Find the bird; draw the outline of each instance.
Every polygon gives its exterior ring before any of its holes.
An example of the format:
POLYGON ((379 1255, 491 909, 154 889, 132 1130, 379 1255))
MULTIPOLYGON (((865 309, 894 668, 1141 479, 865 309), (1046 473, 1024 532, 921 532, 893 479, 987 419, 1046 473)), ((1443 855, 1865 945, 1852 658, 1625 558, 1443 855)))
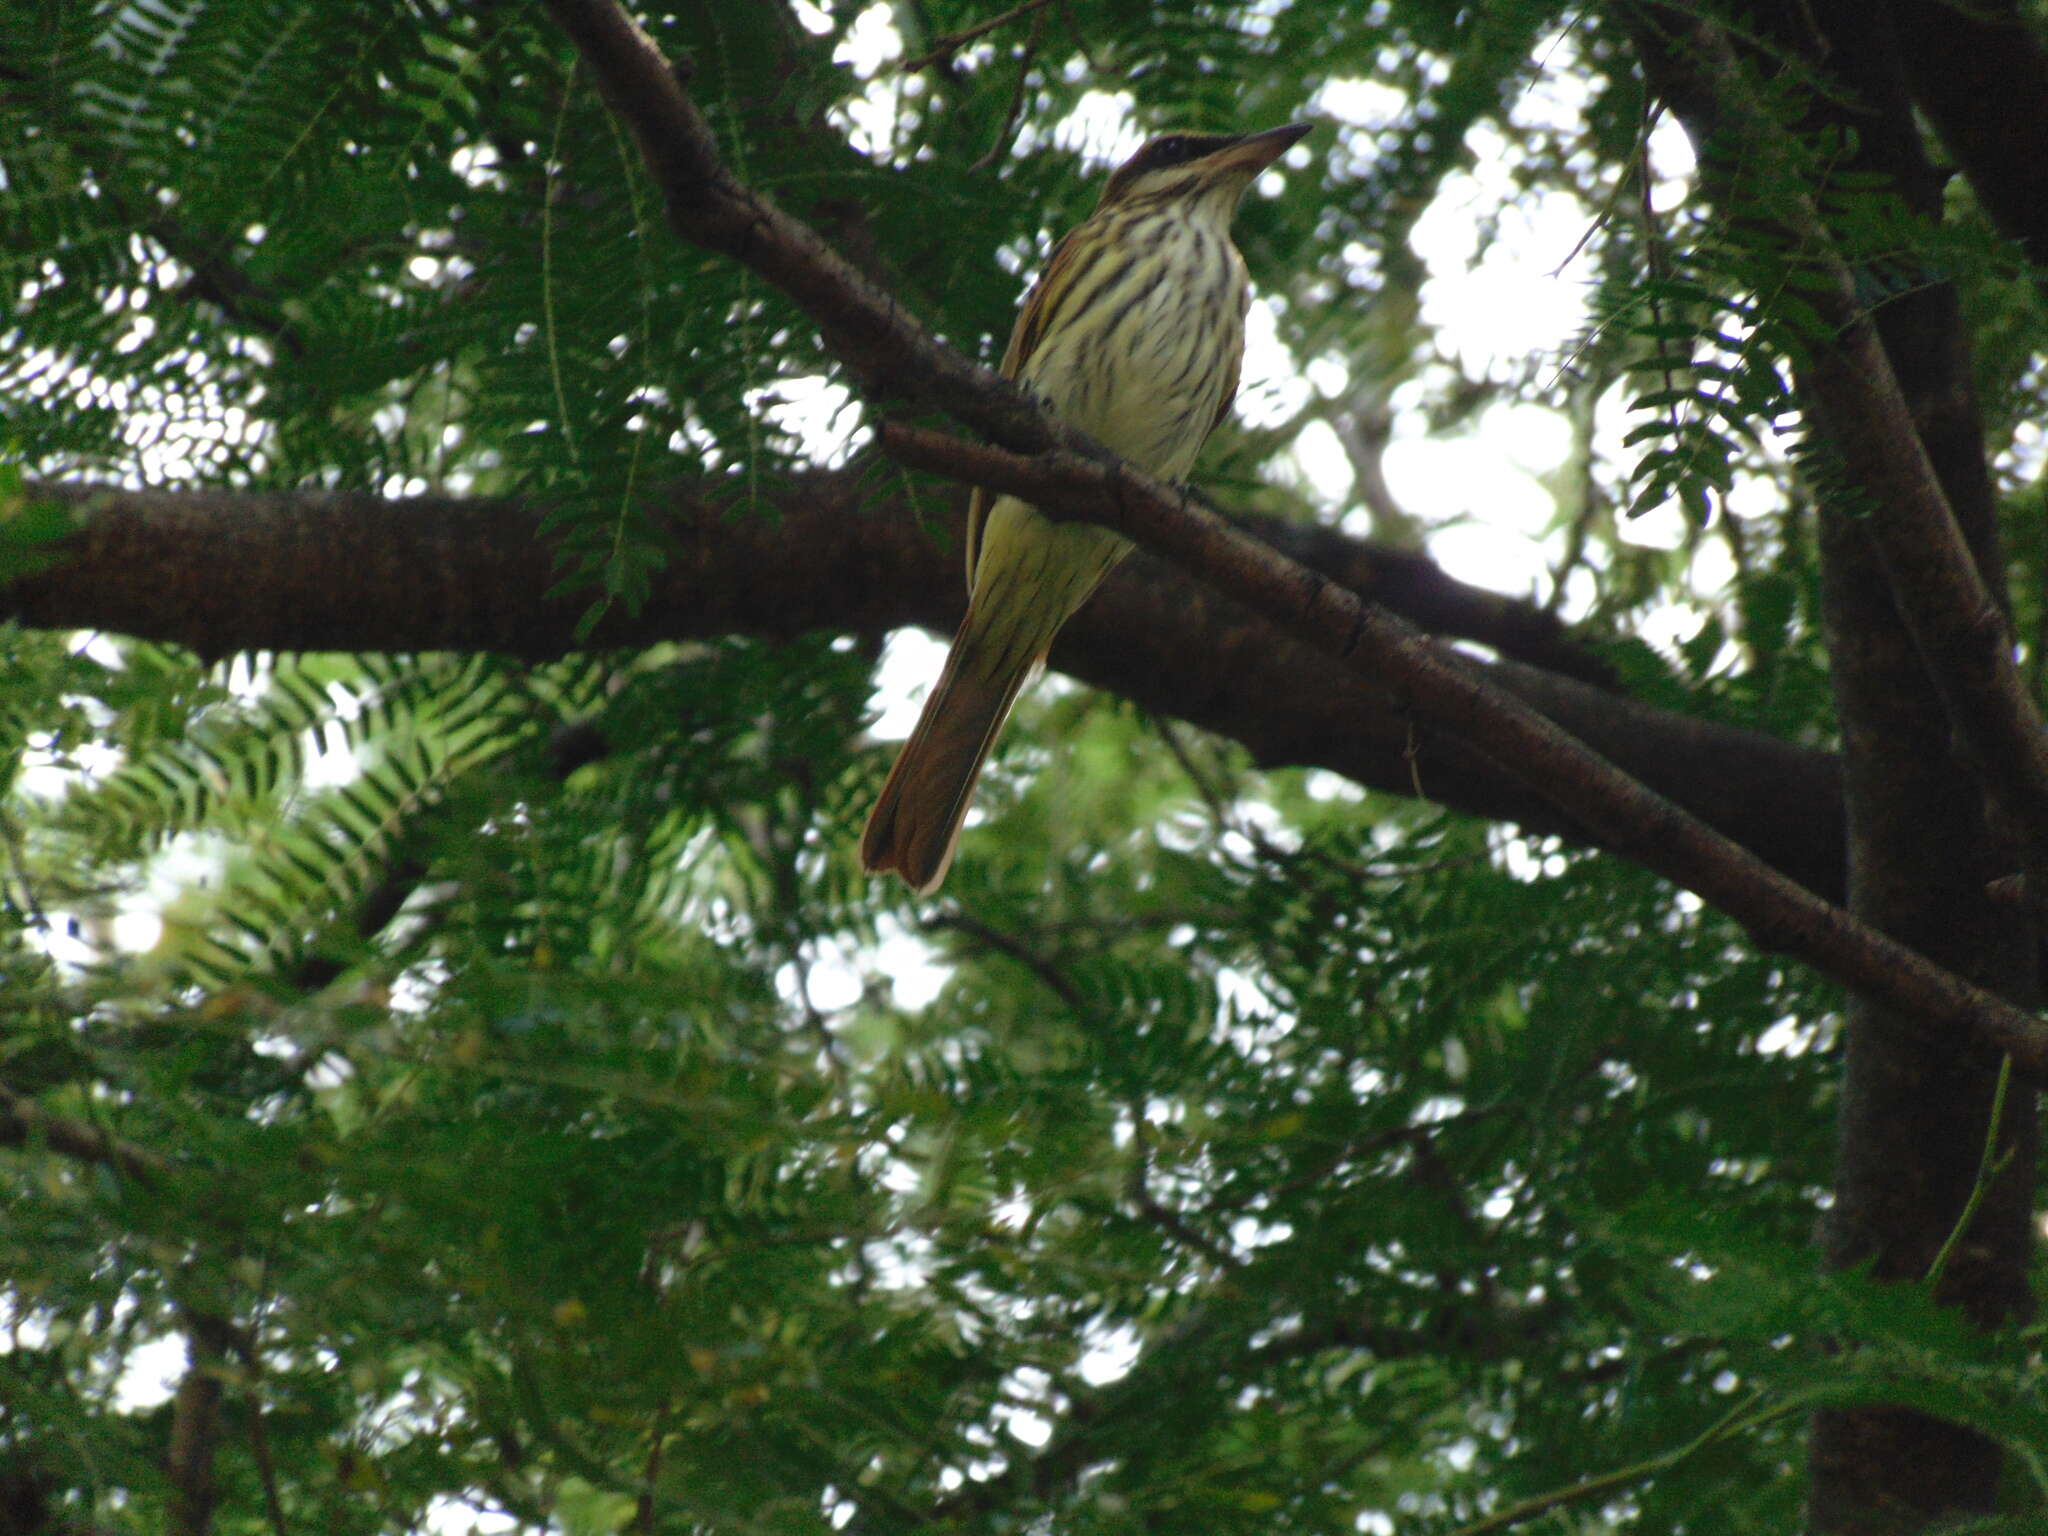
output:
MULTIPOLYGON (((1299 123, 1247 134, 1172 133, 1152 138, 1112 172, 1093 212, 1061 241, 1024 299, 1000 371, 1035 392, 1054 414, 1153 476, 1175 483, 1188 474, 1205 440, 1231 409, 1239 378, 1249 297, 1247 270, 1229 234, 1240 200, 1254 179, 1312 130, 1299 123)), ((869 873, 896 872, 920 897, 936 891, 949 869, 979 774, 1023 687, 1043 661, 1057 632, 1133 546, 1117 533, 1086 523, 1052 521, 1024 501, 976 489, 970 501, 965 542, 969 602, 942 672, 878 797, 860 841, 863 866, 869 873)))

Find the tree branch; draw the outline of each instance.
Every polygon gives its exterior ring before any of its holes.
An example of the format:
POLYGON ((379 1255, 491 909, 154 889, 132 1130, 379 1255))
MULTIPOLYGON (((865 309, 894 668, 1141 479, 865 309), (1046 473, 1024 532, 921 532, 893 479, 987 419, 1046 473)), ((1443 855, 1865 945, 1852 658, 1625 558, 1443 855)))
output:
POLYGON ((772 200, 740 184, 725 167, 709 125, 685 90, 685 67, 673 67, 615 0, 547 0, 547 8, 574 44, 608 104, 634 137, 665 205, 671 228, 686 241, 737 260, 782 290, 817 324, 827 347, 850 372, 871 401, 903 396, 929 402, 1003 445, 1030 452, 1057 444, 1078 449, 1088 447, 1083 436, 1053 421, 1029 393, 946 346, 802 222, 783 212, 772 200))
MULTIPOLYGON (((0 615, 32 627, 104 629, 184 645, 209 658, 251 648, 407 652, 433 648, 552 657, 579 646, 574 632, 588 594, 544 597, 559 577, 541 527, 545 509, 518 499, 390 498, 360 493, 131 490, 34 481, 26 497, 69 507, 79 531, 57 550, 63 563, 0 588, 0 615)), ((588 643, 605 648, 722 631, 791 635, 826 626, 874 632, 912 622, 950 628, 965 597, 942 545, 959 546, 966 496, 942 489, 937 507, 906 494, 902 479, 849 470, 803 471, 784 477, 671 482, 648 497, 670 542, 650 600, 636 616, 615 605, 588 643), (865 591, 846 591, 851 572, 884 578, 865 591), (897 588, 930 572, 931 590, 908 595, 897 588)), ((1300 563, 1440 634, 1476 641, 1505 657, 1604 689, 1616 684, 1613 669, 1544 608, 1455 580, 1424 555, 1353 538, 1332 529, 1255 513, 1233 515, 1236 525, 1300 563)))
POLYGON ((968 44, 1022 17, 1039 11, 1053 0, 1023 0, 1023 2, 981 22, 933 40, 935 45, 924 54, 894 66, 894 73, 912 73, 936 63, 950 62, 953 55, 968 44))
POLYGON ((2048 1029, 2035 1016, 1964 980, 1773 871, 1753 855, 1645 786, 1538 713, 1489 684, 1449 651, 1386 610, 1370 605, 1242 535, 1210 511, 1128 469, 1056 450, 1027 459, 1000 449, 888 423, 881 433, 886 450, 914 467, 943 472, 1028 501, 1049 516, 1078 518, 1113 529, 1170 558, 1296 636, 1393 687, 1418 716, 1454 734, 1529 782, 1607 845, 1720 907, 1749 927, 1760 943, 1798 957, 1856 991, 1883 1000, 1929 1040, 1963 1041, 1992 1060, 2006 1052, 2035 1081, 2048 1081, 2048 1029))
POLYGON ((166 1470, 172 1489, 169 1530, 176 1536, 208 1536, 218 1498, 214 1467, 220 1427, 222 1353, 206 1328, 196 1327, 188 1332, 189 1365, 174 1395, 166 1470))
MULTIPOLYGON (((1084 435, 1050 417, 1026 392, 942 345, 804 226, 732 178, 682 79, 615 0, 546 0, 611 105, 637 141, 679 236, 744 263, 803 307, 870 397, 910 394, 1031 460, 900 429, 884 435, 900 459, 922 439, 930 456, 990 487, 1024 496, 1043 509, 1112 526, 1367 676, 1391 680, 1417 714, 1464 738, 1537 789, 1605 842, 1729 911, 1767 943, 1800 957, 1845 984, 1904 1010, 1923 1030, 1948 1034, 1985 1054, 2007 1053, 2034 1080, 2048 1080, 2048 1025, 1946 971, 1791 882, 1535 713, 1492 688, 1409 625, 1239 534, 1220 518, 1128 468, 1084 435)), ((1915 437, 1892 454, 1874 441, 1875 467, 1906 476, 1913 514, 1892 520, 1932 541, 1929 559, 1948 556, 1938 531, 1954 527, 1915 437), (1944 519, 1919 516, 1927 494, 1944 519)), ((2001 650, 1991 634, 1991 671, 2003 708, 2017 697, 2010 655, 2001 650)), ((2035 777, 2032 756, 2001 761, 2001 769, 2024 763, 2022 777, 2048 787, 2048 744, 2038 743, 2043 771, 2035 777)), ((1987 639, 1967 627, 1998 611, 1987 601, 1964 610, 1966 630, 1951 641, 1987 639)), ((2048 847, 2048 794, 2010 808, 2019 815, 2038 803, 2048 847)), ((1949 619, 1946 587, 1942 598, 1918 618, 1949 619)), ((1859 333, 1882 371, 1883 356, 1864 324, 1859 333)), ((1843 379, 1844 401, 1859 408, 1870 404, 1843 379)), ((1966 552, 1957 578, 1974 580, 1966 552)), ((1960 653, 1984 661, 1982 643, 1960 653)))
POLYGON ((76 1159, 102 1164, 138 1180, 150 1181, 169 1171, 170 1164, 161 1154, 115 1137, 82 1120, 52 1112, 33 1101, 0 1086, 0 1146, 21 1147, 40 1141, 52 1150, 76 1159))
MULTIPOLYGON (((183 644, 211 657, 239 650, 488 650, 544 658, 571 648, 581 602, 546 596, 556 577, 536 507, 515 500, 391 499, 368 495, 129 491, 38 485, 30 493, 67 504, 82 524, 63 565, 0 590, 0 615, 35 627, 105 629, 183 644)), ((1586 837, 1516 776, 1418 719, 1397 697, 1160 562, 1141 555, 1125 562, 1059 637, 1052 663, 1084 682, 1242 743, 1262 766, 1320 766, 1387 793, 1413 796, 1418 760, 1432 801, 1473 815, 1586 837)), ((920 508, 901 493, 903 476, 863 476, 858 469, 776 481, 754 508, 741 481, 676 483, 658 494, 669 559, 637 614, 615 604, 590 643, 612 647, 737 633, 779 639, 819 630, 879 635, 909 623, 948 633, 965 603, 956 563, 964 495, 920 508)), ((1840 769, 1829 754, 1640 704, 1577 679, 1603 677, 1599 661, 1521 604, 1453 582, 1425 561, 1318 529, 1246 521, 1323 575, 1436 629, 1480 639, 1513 660, 1473 666, 1807 887, 1830 894, 1843 890, 1840 769)))

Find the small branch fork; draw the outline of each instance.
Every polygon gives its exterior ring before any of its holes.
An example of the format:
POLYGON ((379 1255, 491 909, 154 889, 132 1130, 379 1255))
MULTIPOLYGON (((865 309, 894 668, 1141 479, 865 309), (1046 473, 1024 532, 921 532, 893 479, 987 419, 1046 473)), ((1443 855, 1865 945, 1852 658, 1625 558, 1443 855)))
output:
POLYGON ((2048 1025, 1931 962, 1779 874, 1519 702, 1491 687, 1422 632, 1243 535, 1182 492, 1149 480, 1046 412, 1022 390, 944 346, 798 221, 730 177, 704 119, 665 60, 613 0, 546 0, 611 104, 639 141, 679 236, 747 264, 806 310, 871 399, 907 398, 942 411, 999 446, 970 443, 914 427, 885 424, 881 444, 903 463, 1023 497, 1054 517, 1083 519, 1114 528, 1355 670, 1402 694, 1418 718, 1453 734, 1516 775, 1619 851, 1730 913, 1768 947, 1783 951, 1911 1019, 1929 1038, 1968 1046, 1990 1060, 2010 1052, 2018 1074, 2048 1084, 2048 1025))

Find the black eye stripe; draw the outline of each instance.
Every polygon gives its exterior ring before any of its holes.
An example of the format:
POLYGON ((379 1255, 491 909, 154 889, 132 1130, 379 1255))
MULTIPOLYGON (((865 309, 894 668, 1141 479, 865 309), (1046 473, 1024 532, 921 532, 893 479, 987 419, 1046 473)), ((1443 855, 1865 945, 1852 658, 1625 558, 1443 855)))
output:
POLYGON ((1153 170, 1164 169, 1194 160, 1223 147, 1232 140, 1227 136, 1175 134, 1156 139, 1144 146, 1130 164, 1132 170, 1153 170))
POLYGON ((1138 179, 1199 160, 1238 141, 1238 136, 1182 133, 1174 133, 1155 138, 1145 144, 1114 173, 1104 193, 1105 199, 1112 201, 1125 194, 1138 179))

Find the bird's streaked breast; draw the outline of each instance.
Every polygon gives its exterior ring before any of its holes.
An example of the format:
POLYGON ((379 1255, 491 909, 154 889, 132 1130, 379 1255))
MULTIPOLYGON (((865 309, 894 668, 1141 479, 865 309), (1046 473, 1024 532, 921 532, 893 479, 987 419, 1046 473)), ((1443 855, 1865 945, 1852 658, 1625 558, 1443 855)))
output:
POLYGON ((1021 370, 1021 377, 1044 395, 1059 415, 1151 473, 1174 480, 1188 472, 1221 407, 1242 353, 1247 285, 1244 264, 1225 234, 1182 211, 1144 208, 1103 218, 1103 229, 1089 232, 1097 244, 1083 256, 1047 319, 1043 336, 1021 370))

